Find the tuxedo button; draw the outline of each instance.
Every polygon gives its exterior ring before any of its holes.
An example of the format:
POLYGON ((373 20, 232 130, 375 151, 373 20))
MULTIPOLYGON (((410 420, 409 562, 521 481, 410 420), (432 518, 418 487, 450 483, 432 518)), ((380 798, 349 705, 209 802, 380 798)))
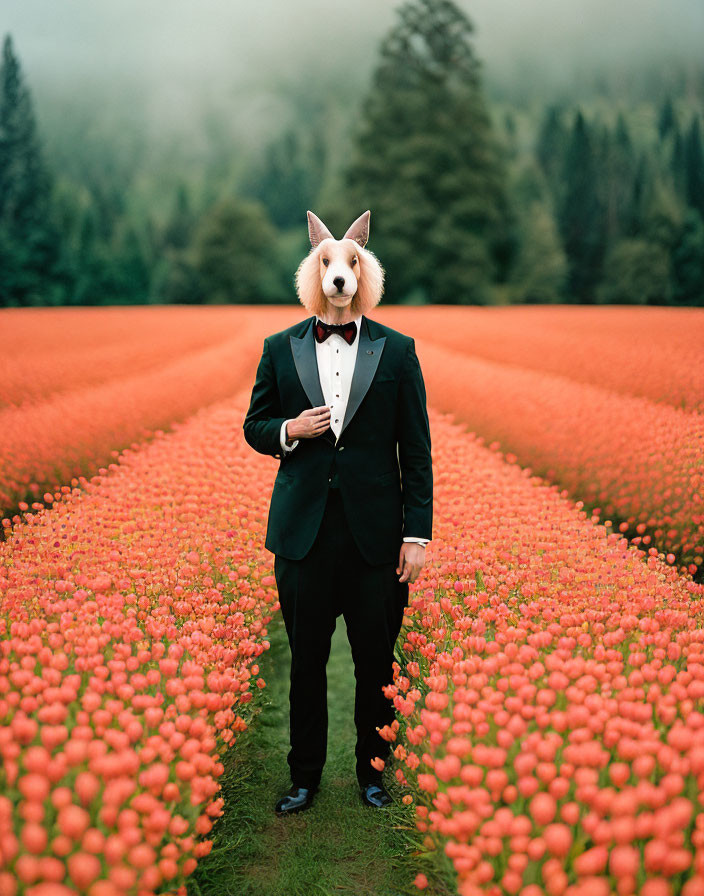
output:
POLYGON ((344 450, 344 446, 340 446, 339 448, 339 452, 340 451, 344 450))

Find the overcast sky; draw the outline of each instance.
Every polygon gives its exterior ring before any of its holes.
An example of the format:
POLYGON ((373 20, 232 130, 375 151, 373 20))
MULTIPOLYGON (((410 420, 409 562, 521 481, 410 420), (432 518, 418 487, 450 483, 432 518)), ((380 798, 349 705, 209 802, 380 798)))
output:
MULTIPOLYGON (((266 93, 287 83, 347 81, 356 85, 365 85, 380 41, 395 20, 396 0, 355 0, 351 3, 303 0, 57 0, 0 0, 0 35, 10 34, 39 107, 46 97, 66 103, 79 97, 83 89, 99 90, 106 100, 126 92, 130 84, 140 83, 139 99, 147 104, 150 115, 168 118, 189 105, 253 103, 256 92, 266 93)), ((604 63, 627 66, 634 60, 658 61, 668 57, 701 61, 704 44, 704 0, 458 0, 475 25, 475 48, 483 61, 486 80, 504 83, 526 71, 539 72, 556 85, 586 68, 604 63)))

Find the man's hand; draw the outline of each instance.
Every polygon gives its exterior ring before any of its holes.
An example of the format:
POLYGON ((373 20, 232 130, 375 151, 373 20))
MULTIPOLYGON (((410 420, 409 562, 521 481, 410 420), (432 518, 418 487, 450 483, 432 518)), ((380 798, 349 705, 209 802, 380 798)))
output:
POLYGON ((287 424, 286 429, 287 442, 291 442, 301 438, 307 439, 316 437, 320 435, 328 429, 330 423, 331 413, 330 407, 326 406, 319 406, 313 408, 304 410, 287 424))
POLYGON ((408 580, 412 583, 416 580, 425 562, 425 546, 415 542, 403 542, 400 549, 399 562, 396 572, 401 574, 399 578, 399 582, 404 582, 408 580))

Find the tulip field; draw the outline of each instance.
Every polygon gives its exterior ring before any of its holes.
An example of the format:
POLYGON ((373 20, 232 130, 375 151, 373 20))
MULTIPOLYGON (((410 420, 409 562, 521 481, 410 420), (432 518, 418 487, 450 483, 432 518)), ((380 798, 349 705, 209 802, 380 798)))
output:
MULTIPOLYGON (((415 337, 428 395, 434 467, 434 524, 424 569, 412 586, 387 693, 397 718, 380 732, 393 746, 384 772, 402 795, 420 843, 411 877, 389 896, 454 891, 463 896, 703 896, 704 873, 704 315, 696 310, 651 308, 436 308, 377 308, 373 318, 415 337)), ((0 509, 4 538, 0 538, 0 896, 186 896, 190 875, 212 850, 214 829, 229 807, 220 790, 223 776, 267 689, 260 665, 279 611, 271 554, 262 546, 277 460, 255 453, 243 440, 242 426, 264 337, 305 317, 301 307, 227 308, 22 309, 0 312, 0 509)), ((283 755, 267 757, 274 770, 286 766, 283 755)))
MULTIPOLYGON (((119 451, 140 442, 174 422, 185 419, 204 405, 236 392, 257 361, 268 326, 265 318, 239 317, 228 322, 225 314, 216 322, 183 313, 189 309, 173 309, 175 320, 163 334, 164 307, 145 309, 93 309, 108 313, 100 326, 97 318, 90 321, 94 340, 100 337, 100 328, 112 329, 115 312, 132 318, 131 327, 117 333, 122 338, 107 346, 107 364, 102 362, 85 324, 77 326, 73 308, 47 313, 45 323, 47 345, 55 330, 68 330, 64 344, 47 350, 46 356, 30 357, 29 346, 14 331, 18 330, 17 314, 6 315, 12 323, 2 335, 9 343, 2 353, 0 385, 0 515, 24 500, 40 498, 47 489, 92 475, 101 466, 110 463, 119 451), (144 311, 158 312, 141 322, 144 311), (24 398, 21 389, 23 380, 29 384, 24 398)), ((29 316, 26 326, 41 332, 29 316)))
POLYGON ((436 495, 439 511, 431 567, 420 575, 402 633, 401 664, 386 695, 393 697, 399 719, 383 733, 394 742, 399 780, 409 783, 417 801, 419 824, 455 862, 462 896, 484 893, 582 896, 696 894, 704 892, 704 588, 588 517, 549 485, 536 483, 519 468, 475 442, 442 417, 433 417, 438 476, 436 495))
POLYGON ((61 493, 51 509, 30 516, 5 544, 0 565, 1 612, 0 703, 3 788, 0 798, 1 893, 149 893, 183 879, 210 848, 206 836, 223 807, 217 795, 223 753, 245 726, 252 692, 265 684, 258 676, 257 659, 266 648, 266 626, 276 605, 273 575, 263 549, 262 465, 248 451, 240 433, 241 402, 235 409, 209 409, 206 419, 196 415, 170 438, 157 438, 142 451, 125 453, 118 468, 93 478, 83 491, 61 493))

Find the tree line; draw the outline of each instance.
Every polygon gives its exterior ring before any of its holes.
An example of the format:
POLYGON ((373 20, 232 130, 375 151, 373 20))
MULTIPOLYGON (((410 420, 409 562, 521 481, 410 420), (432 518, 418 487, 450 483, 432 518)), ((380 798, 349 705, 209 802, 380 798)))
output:
POLYGON ((294 301, 293 273, 308 247, 304 210, 311 207, 337 232, 366 207, 373 209, 370 247, 386 268, 385 302, 465 304, 573 302, 590 303, 704 305, 704 153, 700 110, 684 96, 667 96, 651 110, 652 128, 633 127, 627 111, 612 105, 608 114, 570 101, 550 102, 540 112, 510 109, 501 121, 485 95, 480 63, 472 46, 473 22, 450 0, 411 0, 398 7, 397 20, 380 44, 378 58, 343 154, 331 144, 323 116, 306 111, 255 156, 237 159, 239 175, 233 178, 231 150, 218 145, 202 177, 173 177, 167 166, 152 173, 139 193, 134 183, 140 153, 76 144, 77 164, 57 166, 41 137, 31 95, 10 35, 5 35, 0 68, 0 306, 160 303, 273 303, 294 301), (165 215, 156 212, 167 182, 171 205, 165 215))

